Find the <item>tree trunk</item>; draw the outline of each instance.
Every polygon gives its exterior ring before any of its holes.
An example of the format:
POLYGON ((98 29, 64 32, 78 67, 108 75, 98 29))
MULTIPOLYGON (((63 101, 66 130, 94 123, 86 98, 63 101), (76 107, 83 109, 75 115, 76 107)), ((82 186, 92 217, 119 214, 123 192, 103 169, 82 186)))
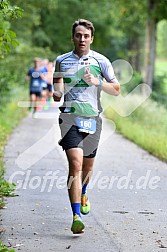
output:
POLYGON ((148 17, 146 25, 146 32, 145 51, 145 58, 144 62, 145 66, 144 73, 144 83, 148 84, 152 89, 152 86, 154 78, 155 59, 156 51, 156 20, 153 16, 153 12, 155 8, 156 0, 148 0, 148 7, 149 9, 148 13, 148 17))
POLYGON ((140 51, 141 47, 140 49, 139 35, 134 33, 132 37, 129 38, 128 48, 129 54, 128 60, 130 64, 131 64, 135 71, 139 72, 141 71, 140 62, 140 51))

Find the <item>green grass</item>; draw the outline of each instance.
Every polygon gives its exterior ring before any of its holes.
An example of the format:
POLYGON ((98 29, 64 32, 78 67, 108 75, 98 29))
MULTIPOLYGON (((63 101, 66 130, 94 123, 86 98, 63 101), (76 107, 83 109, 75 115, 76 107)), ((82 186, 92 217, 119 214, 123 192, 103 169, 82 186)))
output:
POLYGON ((1 243, 3 242, 0 242, 0 252, 15 252, 15 250, 13 249, 9 249, 5 246, 1 243))
POLYGON ((155 81, 154 79, 155 84, 155 88, 157 93, 162 94, 165 96, 167 95, 167 59, 156 59, 155 66, 155 81))
POLYGON ((159 74, 163 74, 166 73, 167 75, 167 59, 163 58, 165 59, 158 59, 157 57, 155 64, 155 75, 159 74))
MULTIPOLYGON (((133 113, 126 117, 123 117, 117 114, 112 108, 112 105, 110 108, 106 109, 105 113, 106 117, 114 121, 116 125, 116 130, 127 138, 134 142, 150 153, 162 160, 167 161, 167 110, 163 106, 152 100, 148 99, 144 104, 136 109, 133 113)), ((132 100, 136 99, 136 97, 132 97, 132 100)))
POLYGON ((13 129, 17 126, 20 121, 26 114, 26 110, 18 107, 17 104, 18 99, 19 101, 19 97, 22 97, 22 90, 18 90, 17 97, 11 101, 10 101, 1 107, 0 112, 0 208, 4 206, 4 202, 3 197, 6 196, 12 196, 16 195, 13 192, 15 188, 15 185, 9 183, 4 179, 5 169, 3 157, 4 153, 4 147, 13 129))
MULTIPOLYGON (((158 97, 156 98, 159 102, 154 101, 149 98, 145 101, 143 105, 139 106, 136 110, 129 115, 124 117, 119 115, 112 107, 113 101, 114 99, 110 96, 105 94, 102 99, 103 105, 107 108, 109 104, 111 107, 105 110, 106 117, 114 121, 116 125, 116 130, 127 138, 134 142, 150 153, 158 158, 167 162, 167 97, 166 95, 162 97, 159 92, 160 84, 164 94, 167 92, 167 59, 157 59, 155 66, 155 76, 157 83, 157 93, 155 93, 158 97), (163 101, 163 105, 161 104, 163 101)), ((141 96, 135 96, 133 95, 129 101, 127 107, 127 101, 123 100, 122 104, 118 103, 123 113, 130 104, 133 108, 133 103, 141 96)))

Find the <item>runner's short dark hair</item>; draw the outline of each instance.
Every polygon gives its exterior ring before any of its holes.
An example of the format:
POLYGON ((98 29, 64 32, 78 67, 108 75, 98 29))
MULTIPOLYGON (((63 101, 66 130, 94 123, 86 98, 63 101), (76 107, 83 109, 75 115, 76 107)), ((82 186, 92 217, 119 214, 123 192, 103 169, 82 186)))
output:
POLYGON ((88 20, 84 19, 80 19, 76 20, 73 24, 72 29, 72 37, 74 37, 75 29, 78 25, 81 25, 90 30, 91 30, 91 36, 94 36, 95 29, 93 23, 88 20))

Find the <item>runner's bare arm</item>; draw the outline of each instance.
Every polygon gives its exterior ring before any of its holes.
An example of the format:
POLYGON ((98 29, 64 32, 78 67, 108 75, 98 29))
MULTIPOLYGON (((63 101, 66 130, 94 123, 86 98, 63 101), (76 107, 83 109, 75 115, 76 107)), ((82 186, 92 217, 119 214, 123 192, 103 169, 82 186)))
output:
POLYGON ((120 93, 120 84, 118 83, 114 83, 104 82, 103 80, 103 83, 101 87, 103 91, 111 95, 118 96, 120 93))
POLYGON ((57 78, 53 77, 53 85, 54 89, 53 96, 54 101, 60 101, 64 91, 64 86, 63 79, 62 77, 58 78, 57 76, 57 78))
POLYGON ((26 75, 25 78, 26 81, 29 81, 30 80, 30 76, 28 75, 26 75))

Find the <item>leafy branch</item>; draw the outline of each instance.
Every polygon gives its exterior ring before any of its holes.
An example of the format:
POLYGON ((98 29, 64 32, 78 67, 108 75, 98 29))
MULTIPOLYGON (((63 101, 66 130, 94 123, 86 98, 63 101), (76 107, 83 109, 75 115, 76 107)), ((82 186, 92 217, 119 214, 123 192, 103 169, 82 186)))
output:
POLYGON ((16 6, 10 6, 9 1, 7 0, 1 0, 0 5, 0 58, 4 58, 4 56, 5 54, 10 52, 11 50, 19 45, 19 43, 16 38, 16 33, 10 29, 12 19, 13 20, 22 17, 23 13, 23 10, 20 8, 16 6))

